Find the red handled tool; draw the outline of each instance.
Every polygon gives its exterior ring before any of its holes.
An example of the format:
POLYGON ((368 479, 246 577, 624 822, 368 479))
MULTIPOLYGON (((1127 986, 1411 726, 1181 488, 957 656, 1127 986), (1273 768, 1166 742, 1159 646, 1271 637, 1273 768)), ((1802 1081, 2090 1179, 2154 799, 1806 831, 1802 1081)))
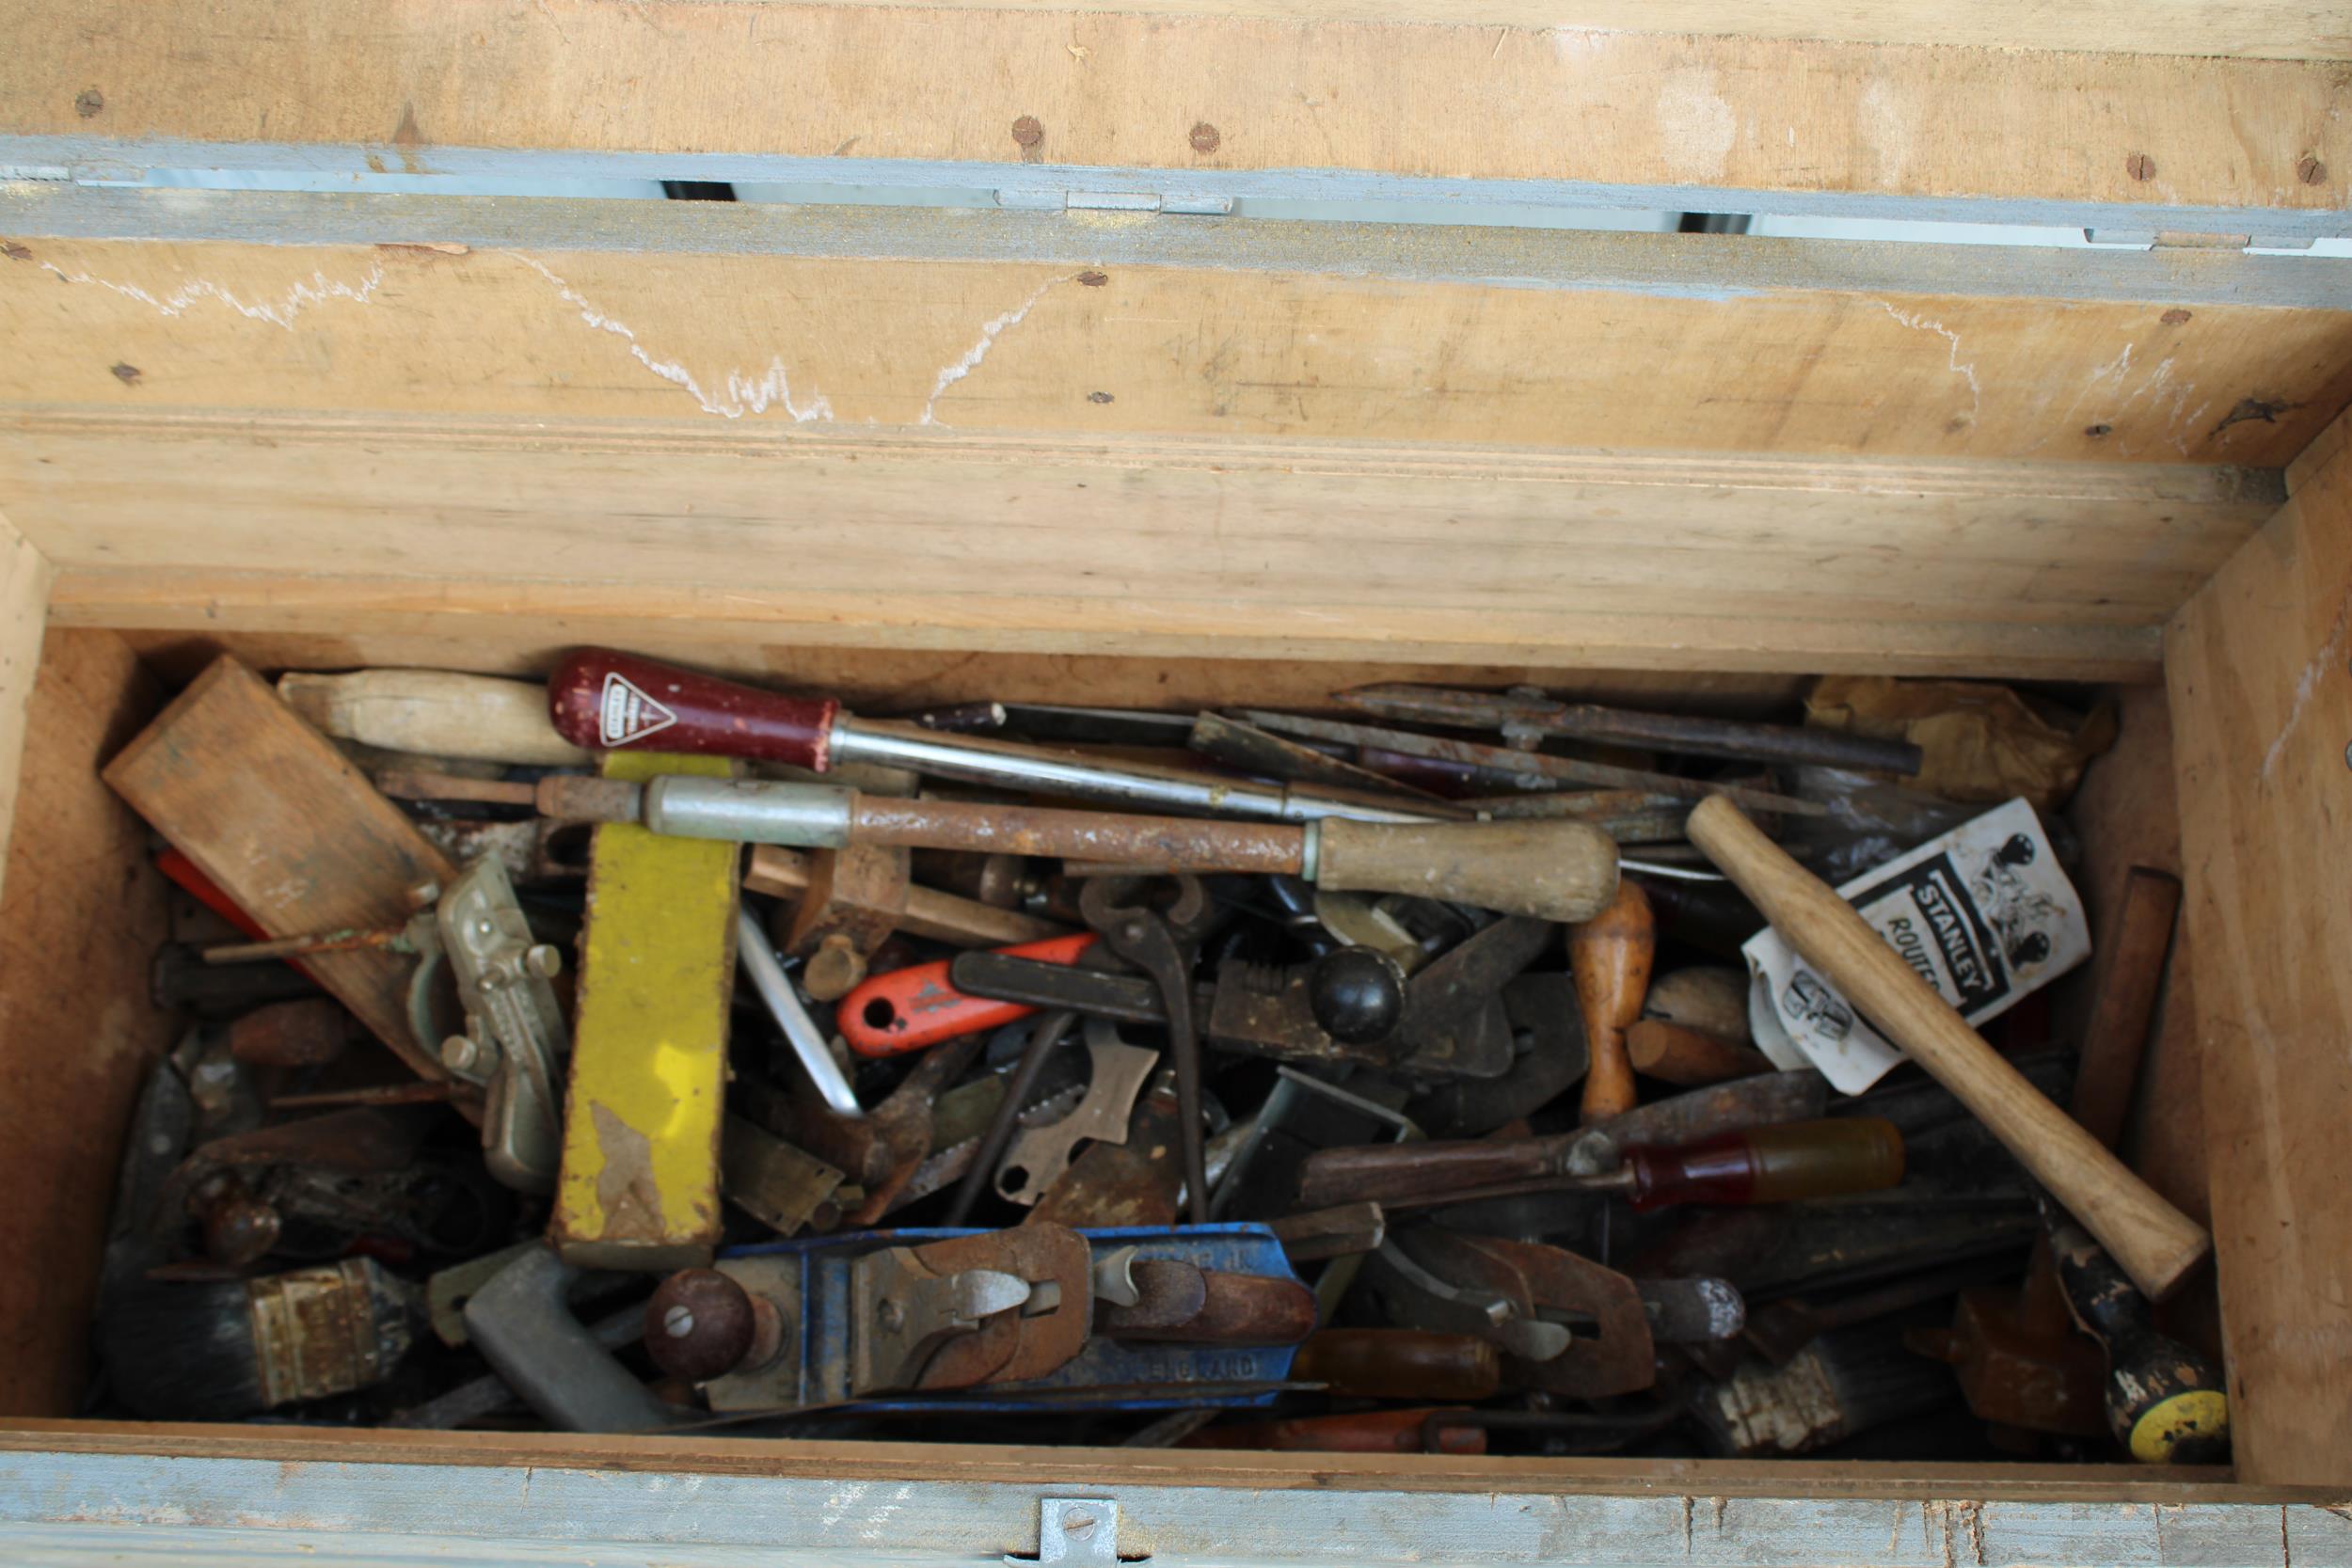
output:
MULTIPOLYGON (((854 1052, 865 1057, 881 1058, 919 1051, 958 1037, 991 1030, 1038 1012, 1037 1006, 975 997, 955 990, 949 979, 950 959, 901 969, 869 978, 843 997, 836 1007, 836 1027, 854 1052)), ((996 949, 1000 953, 1053 963, 1073 964, 1101 939, 1091 931, 996 949)))

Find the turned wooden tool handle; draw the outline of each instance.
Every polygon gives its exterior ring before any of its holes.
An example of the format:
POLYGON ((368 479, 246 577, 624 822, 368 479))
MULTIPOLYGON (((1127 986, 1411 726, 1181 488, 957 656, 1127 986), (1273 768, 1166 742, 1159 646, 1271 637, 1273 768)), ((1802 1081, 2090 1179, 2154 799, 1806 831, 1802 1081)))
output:
POLYGON ((828 768, 832 727, 840 708, 834 700, 787 697, 612 650, 590 648, 564 655, 549 676, 547 692, 549 717, 562 738, 589 751, 636 749, 762 760, 823 771, 828 768))
POLYGON ((394 751, 524 765, 576 766, 586 760, 583 751, 560 736, 549 723, 544 691, 534 683, 436 670, 370 669, 342 674, 286 673, 278 680, 278 693, 306 720, 328 735, 394 751))
POLYGON ((1436 1194, 1540 1180, 1558 1174, 1561 1144, 1554 1138, 1518 1138, 1502 1140, 1478 1139, 1336 1148, 1311 1152, 1301 1167, 1296 1207, 1312 1210, 1346 1203, 1410 1200, 1436 1194))
POLYGON ((1689 837, 1753 900, 1784 940, 1880 1029, 1987 1125, 2028 1171, 2101 1242, 2151 1299, 2167 1296, 2211 1247, 2208 1234, 2166 1201, 1991 1048, 1836 892, 1791 859, 1727 800, 1713 797, 1692 812, 1689 837))
POLYGON ((1589 1123, 1629 1112, 1638 1102, 1634 1070, 1628 1053, 1627 1030, 1640 1019, 1655 956, 1655 921, 1645 895, 1638 883, 1622 881, 1607 909, 1569 931, 1567 941, 1573 977, 1589 1051, 1589 1064, 1581 1100, 1582 1119, 1589 1123))
POLYGON ((1627 1052, 1635 1071, 1678 1085, 1695 1087, 1773 1071, 1773 1064, 1760 1053, 1692 1028, 1659 1019, 1642 1019, 1625 1032, 1627 1052))
POLYGON ((1394 893, 1462 902, 1502 912, 1566 923, 1589 920, 1608 905, 1619 883, 1615 840, 1589 824, 1560 819, 1427 824, 1388 824, 1327 817, 1321 819, 1314 883, 1334 891, 1394 893))

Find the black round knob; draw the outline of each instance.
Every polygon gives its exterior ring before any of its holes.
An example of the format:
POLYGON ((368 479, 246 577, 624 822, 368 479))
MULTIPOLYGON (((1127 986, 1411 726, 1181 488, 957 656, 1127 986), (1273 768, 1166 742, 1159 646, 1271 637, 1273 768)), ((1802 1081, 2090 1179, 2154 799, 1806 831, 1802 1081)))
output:
POLYGON ((644 1335, 647 1354, 662 1371, 692 1383, 720 1377, 742 1363, 752 1347, 756 1328, 753 1304, 742 1287, 725 1275, 708 1268, 690 1268, 670 1275, 647 1302, 644 1335))
POLYGON ((1333 1038, 1349 1044, 1367 1044, 1384 1039, 1397 1029, 1404 1008, 1404 974, 1394 960, 1367 947, 1349 946, 1337 949, 1314 960, 1309 974, 1309 1003, 1315 1021, 1333 1038))

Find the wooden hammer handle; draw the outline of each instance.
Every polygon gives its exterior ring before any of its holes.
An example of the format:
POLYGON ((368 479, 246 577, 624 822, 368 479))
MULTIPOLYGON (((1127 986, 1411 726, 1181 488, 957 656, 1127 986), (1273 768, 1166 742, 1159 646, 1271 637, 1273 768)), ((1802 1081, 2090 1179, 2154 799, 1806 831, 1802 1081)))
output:
POLYGON ((1786 942, 1894 1042, 1981 1119, 2029 1172, 2100 1241, 2151 1299, 2166 1297, 2211 1246, 2207 1233, 2166 1201, 2001 1057, 1835 891, 1787 855, 1728 800, 1712 797, 1691 813, 1688 836, 1750 897, 1786 942))

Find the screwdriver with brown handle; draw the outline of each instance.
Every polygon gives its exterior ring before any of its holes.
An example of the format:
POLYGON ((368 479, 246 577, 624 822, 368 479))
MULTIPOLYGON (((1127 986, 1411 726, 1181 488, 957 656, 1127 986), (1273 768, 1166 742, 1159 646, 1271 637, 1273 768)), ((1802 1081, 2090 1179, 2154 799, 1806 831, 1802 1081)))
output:
POLYGON ((2106 1249, 2148 1296, 2162 1300, 2211 1248, 2209 1234, 2168 1202, 2006 1061, 1835 891, 1779 848, 1732 803, 1719 797, 1704 801, 1690 816, 1688 836, 1747 895, 1784 940, 1881 1031, 1979 1118, 2026 1167, 2106 1249))
POLYGON ((1584 921, 1607 907, 1618 884, 1615 843, 1591 825, 1558 819, 1499 822, 1378 823, 1335 817, 1302 823, 1246 823, 874 796, 836 785, 662 774, 646 782, 560 777, 541 780, 534 793, 541 813, 563 820, 635 822, 661 834, 830 848, 857 843, 1062 857, 1171 872, 1255 872, 1296 875, 1326 889, 1415 895, 1558 922, 1584 921))

